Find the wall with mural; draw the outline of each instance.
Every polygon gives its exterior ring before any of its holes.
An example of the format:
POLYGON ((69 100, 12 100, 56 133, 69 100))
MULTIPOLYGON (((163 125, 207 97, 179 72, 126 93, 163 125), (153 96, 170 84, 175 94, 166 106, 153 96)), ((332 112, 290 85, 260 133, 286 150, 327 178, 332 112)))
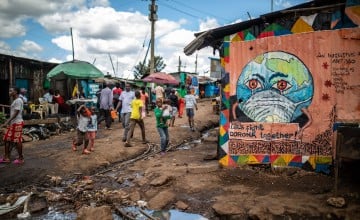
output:
POLYGON ((270 163, 274 166, 288 166, 307 167, 317 171, 328 172, 332 161, 334 150, 334 124, 338 122, 360 121, 360 28, 353 28, 283 35, 275 37, 249 37, 246 41, 246 31, 228 37, 224 44, 226 53, 222 60, 225 67, 225 74, 223 78, 223 91, 222 95, 223 105, 220 122, 220 144, 224 154, 219 163, 227 166, 235 166, 241 164, 251 164, 270 163))

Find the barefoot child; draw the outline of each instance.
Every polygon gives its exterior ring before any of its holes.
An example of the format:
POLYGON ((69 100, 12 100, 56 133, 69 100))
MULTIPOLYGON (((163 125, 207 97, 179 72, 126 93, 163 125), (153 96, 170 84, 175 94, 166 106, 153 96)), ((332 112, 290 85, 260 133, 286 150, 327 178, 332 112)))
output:
POLYGON ((90 119, 90 113, 88 109, 83 105, 81 105, 77 110, 77 119, 78 123, 77 128, 77 134, 76 138, 73 139, 72 148, 73 152, 77 150, 77 146, 84 144, 82 154, 90 154, 90 151, 87 149, 88 147, 89 140, 87 134, 87 127, 89 123, 90 119))
POLYGON ((96 135, 97 129, 97 116, 95 112, 95 107, 91 107, 90 110, 91 114, 89 123, 87 128, 87 134, 89 141, 89 147, 90 151, 94 151, 94 143, 96 135))

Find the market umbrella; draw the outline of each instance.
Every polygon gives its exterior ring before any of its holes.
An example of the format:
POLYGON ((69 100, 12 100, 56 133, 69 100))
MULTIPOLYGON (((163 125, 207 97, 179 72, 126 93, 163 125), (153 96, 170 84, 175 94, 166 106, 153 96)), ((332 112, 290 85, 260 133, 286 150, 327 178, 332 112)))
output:
POLYGON ((73 60, 74 61, 65 62, 58 65, 52 69, 50 71, 47 75, 47 79, 49 80, 52 78, 60 76, 64 74, 65 75, 70 78, 79 79, 92 79, 104 77, 104 74, 97 68, 92 64, 85 61, 73 60))
POLYGON ((179 81, 177 80, 172 76, 163 72, 157 72, 152 74, 151 74, 142 79, 143 82, 148 82, 160 84, 167 84, 178 85, 179 83, 179 81))

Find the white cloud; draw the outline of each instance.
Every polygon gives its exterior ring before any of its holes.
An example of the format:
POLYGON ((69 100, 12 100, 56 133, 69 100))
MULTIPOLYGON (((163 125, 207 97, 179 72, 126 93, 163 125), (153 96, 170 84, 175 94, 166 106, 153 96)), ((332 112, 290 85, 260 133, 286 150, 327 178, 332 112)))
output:
POLYGON ((11 49, 10 45, 4 42, 5 41, 0 41, 0 50, 3 51, 10 51, 11 49))
POLYGON ((21 44, 19 48, 20 51, 31 53, 33 52, 37 53, 35 52, 40 52, 44 49, 41 46, 34 42, 29 40, 24 40, 21 44))
POLYGON ((26 34, 26 29, 21 23, 21 22, 23 18, 18 18, 13 20, 3 19, 2 18, 1 13, 0 16, 0 25, 1 29, 0 34, 0 38, 7 38, 23 36, 26 34))
POLYGON ((211 29, 216 28, 220 26, 217 21, 216 19, 212 18, 206 18, 205 20, 201 20, 200 25, 200 31, 205 31, 211 29))
POLYGON ((109 6, 110 4, 108 0, 91 0, 89 4, 90 7, 102 6, 105 7, 109 6))
MULTIPOLYGON (((144 60, 150 38, 150 23, 148 16, 136 11, 132 12, 117 11, 109 7, 109 0, 67 0, 59 2, 48 0, 18 0, 8 1, 1 0, 0 7, 4 6, 8 11, 0 8, 0 19, 2 15, 7 19, 5 24, 1 18, 0 23, 5 31, 0 32, 0 37, 20 36, 25 34, 26 30, 22 23, 27 19, 32 18, 33 22, 37 22, 48 32, 53 36, 48 43, 53 44, 50 48, 55 46, 62 50, 61 57, 55 57, 56 55, 43 59, 52 62, 59 63, 73 59, 72 54, 72 42, 69 28, 72 28, 74 47, 75 59, 87 61, 94 64, 105 73, 109 72, 113 75, 113 65, 115 70, 115 75, 132 78, 132 73, 135 65, 144 60), (17 19, 8 20, 11 16, 17 19), (109 56, 110 55, 113 62, 112 66, 109 56), (16 7, 20 7, 17 13, 16 7), (26 7, 20 4, 28 5, 26 7)), ((155 24, 155 54, 163 57, 166 67, 164 71, 169 72, 177 72, 180 58, 182 62, 181 71, 195 71, 196 52, 191 56, 186 56, 183 52, 184 47, 194 39, 194 32, 182 28, 182 25, 188 24, 187 20, 172 21, 160 18, 155 24)), ((22 55, 35 57, 41 52, 46 52, 38 43, 26 39, 19 48, 17 53, 22 55)), ((209 56, 213 56, 211 48, 206 48, 198 51, 197 72, 202 73, 209 69, 209 56)), ((206 18, 201 23, 197 32, 220 26, 215 19, 206 18)), ((150 49, 146 61, 150 59, 150 49)), ((12 50, 8 46, 5 50, 12 50)), ((0 48, 5 47, 0 44, 0 48)))
POLYGON ((63 61, 56 58, 51 58, 47 60, 49 61, 47 62, 56 63, 62 63, 63 61))
POLYGON ((291 2, 290 2, 286 0, 275 0, 274 4, 277 6, 280 6, 282 8, 288 8, 292 6, 291 2))

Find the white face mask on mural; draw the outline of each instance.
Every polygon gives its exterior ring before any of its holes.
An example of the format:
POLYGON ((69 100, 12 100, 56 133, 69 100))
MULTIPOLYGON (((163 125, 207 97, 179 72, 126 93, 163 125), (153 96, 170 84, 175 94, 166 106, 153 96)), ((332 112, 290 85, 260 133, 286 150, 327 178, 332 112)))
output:
POLYGON ((306 100, 296 103, 293 102, 284 96, 271 90, 268 90, 257 93, 252 96, 243 104, 241 108, 246 115, 250 118, 257 122, 268 122, 287 123, 291 122, 294 113, 297 106, 302 103, 303 103, 309 100, 306 100))

